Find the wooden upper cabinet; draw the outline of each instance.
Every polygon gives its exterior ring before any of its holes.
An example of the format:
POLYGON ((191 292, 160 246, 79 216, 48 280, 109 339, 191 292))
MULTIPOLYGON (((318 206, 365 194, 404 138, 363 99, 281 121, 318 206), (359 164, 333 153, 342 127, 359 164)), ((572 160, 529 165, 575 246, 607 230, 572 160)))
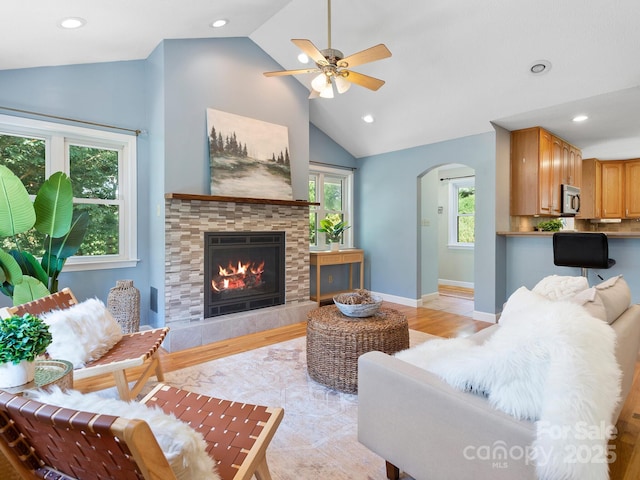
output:
POLYGON ((624 162, 616 161, 601 161, 602 171, 602 178, 601 182, 602 196, 602 213, 601 218, 624 218, 624 198, 623 194, 624 162))
POLYGON ((602 192, 602 162, 596 159, 587 159, 581 160, 582 168, 580 207, 580 211, 576 218, 582 219, 601 218, 602 192))
POLYGON ((511 132, 511 215, 519 215, 523 216, 532 215, 557 216, 561 214, 561 183, 576 185, 576 179, 581 178, 582 164, 580 151, 549 132, 539 127, 535 127, 511 132), (579 156, 580 162, 575 161, 579 156))
POLYGON ((624 164, 625 169, 624 173, 625 185, 624 191, 625 205, 625 218, 640 218, 640 159, 636 159, 634 160, 626 161, 624 164))

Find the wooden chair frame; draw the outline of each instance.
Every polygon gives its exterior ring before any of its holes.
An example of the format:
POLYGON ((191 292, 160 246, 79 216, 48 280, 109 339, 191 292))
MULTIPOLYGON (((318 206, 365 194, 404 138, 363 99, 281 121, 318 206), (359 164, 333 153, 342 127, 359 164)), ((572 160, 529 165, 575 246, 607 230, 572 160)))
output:
MULTIPOLYGON (((126 480, 143 478, 147 480, 173 480, 177 479, 148 425, 145 421, 78 411, 45 404, 0 390, 0 448, 15 470, 25 479, 55 478, 61 480, 126 480)), ((167 413, 171 413, 203 434, 208 446, 207 451, 217 464, 217 470, 222 480, 248 480, 255 475, 258 480, 271 480, 266 458, 266 450, 283 416, 283 409, 232 402, 190 392, 163 384, 159 385, 141 401, 146 404, 158 406, 167 413)))
MULTIPOLYGON (((103 356, 99 359, 73 371, 74 381, 109 373, 113 375, 118 393, 122 400, 130 400, 135 399, 151 376, 155 375, 160 382, 164 381, 164 375, 160 361, 158 350, 168 331, 168 327, 142 331, 123 335, 122 339, 103 356), (145 366, 130 389, 126 370, 134 367, 145 366)), ((57 309, 65 309, 77 304, 77 299, 68 287, 60 291, 45 297, 20 305, 0 309, 0 318, 7 318, 13 315, 22 315, 29 313, 36 315, 50 312, 57 309)))

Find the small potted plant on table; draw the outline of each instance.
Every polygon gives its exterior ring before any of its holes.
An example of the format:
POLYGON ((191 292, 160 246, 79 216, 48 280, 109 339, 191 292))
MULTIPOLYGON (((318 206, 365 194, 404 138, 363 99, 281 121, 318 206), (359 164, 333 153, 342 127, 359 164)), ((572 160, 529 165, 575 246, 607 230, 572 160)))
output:
POLYGON ((320 227, 317 231, 325 233, 325 237, 328 244, 330 244, 331 251, 338 251, 344 231, 351 227, 337 214, 330 214, 320 221, 320 227))
POLYGON ((0 319, 0 388, 9 388, 25 384, 35 379, 35 358, 44 353, 53 340, 48 325, 39 318, 28 313, 22 316, 15 315, 6 319, 0 319))

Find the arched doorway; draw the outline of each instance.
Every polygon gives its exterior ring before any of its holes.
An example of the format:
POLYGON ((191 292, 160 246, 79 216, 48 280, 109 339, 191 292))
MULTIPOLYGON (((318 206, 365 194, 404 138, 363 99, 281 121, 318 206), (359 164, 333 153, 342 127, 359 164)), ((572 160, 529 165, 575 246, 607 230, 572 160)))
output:
POLYGON ((474 236, 475 214, 469 215, 470 206, 475 205, 475 169, 462 164, 446 164, 427 171, 419 179, 419 257, 420 267, 419 278, 422 300, 427 301, 437 297, 439 285, 474 289, 474 236))

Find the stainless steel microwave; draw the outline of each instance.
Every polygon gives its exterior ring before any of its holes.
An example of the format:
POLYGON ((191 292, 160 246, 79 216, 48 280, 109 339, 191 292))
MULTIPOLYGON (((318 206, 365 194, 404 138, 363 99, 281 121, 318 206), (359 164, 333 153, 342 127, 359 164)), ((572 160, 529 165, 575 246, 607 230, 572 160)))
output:
POLYGON ((580 188, 574 186, 562 184, 561 186, 562 204, 562 215, 568 216, 572 216, 579 213, 580 207, 580 188))

